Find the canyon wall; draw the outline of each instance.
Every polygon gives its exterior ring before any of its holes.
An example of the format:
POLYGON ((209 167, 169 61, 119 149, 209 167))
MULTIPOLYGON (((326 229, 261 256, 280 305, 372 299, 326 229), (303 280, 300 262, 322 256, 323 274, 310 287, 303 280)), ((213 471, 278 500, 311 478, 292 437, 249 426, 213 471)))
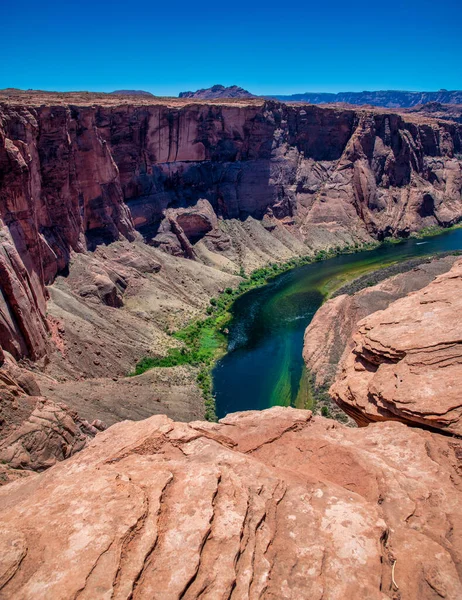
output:
POLYGON ((0 344, 17 358, 25 356, 35 359, 45 354, 48 325, 45 318, 46 284, 51 283, 58 272, 67 268, 71 251, 81 252, 96 247, 98 243, 114 241, 122 236, 134 240, 135 233, 129 211, 124 203, 117 167, 104 141, 93 124, 92 110, 80 109, 78 121, 69 107, 48 107, 34 108, 1 106, 0 111, 0 217, 2 229, 2 249, 0 259, 0 279, 1 287, 0 344))
POLYGON ((205 104, 183 101, 171 106, 145 99, 134 105, 113 98, 92 106, 90 95, 72 104, 66 103, 65 95, 55 101, 26 97, 20 105, 11 100, 0 104, 0 218, 4 229, 0 273, 2 285, 0 344, 14 356, 36 358, 45 355, 48 325, 45 317, 46 285, 67 269, 71 252, 83 252, 118 239, 134 240, 137 228, 148 242, 172 254, 197 259, 235 273, 243 263, 247 269, 258 263, 242 259, 248 245, 260 246, 260 261, 282 259, 328 246, 349 244, 392 235, 405 235, 426 225, 449 225, 462 217, 461 126, 416 115, 403 116, 377 110, 289 106, 276 102, 205 104))
MULTIPOLYGON (((373 111, 291 106, 269 102, 261 106, 228 106, 195 104, 176 109, 159 106, 99 108, 95 114, 95 122, 101 135, 109 145, 119 169, 122 188, 136 224, 161 245, 172 232, 172 223, 163 216, 167 207, 177 208, 196 204, 201 197, 210 203, 216 215, 222 219, 269 218, 276 224, 282 224, 309 245, 312 237, 319 236, 319 229, 328 236, 332 231, 381 238, 387 235, 405 235, 424 226, 434 224, 448 225, 462 217, 462 176, 461 167, 462 129, 458 124, 373 111)), ((216 238, 210 237, 209 243, 216 248, 216 238)), ((197 232, 197 238, 209 232, 197 232)))

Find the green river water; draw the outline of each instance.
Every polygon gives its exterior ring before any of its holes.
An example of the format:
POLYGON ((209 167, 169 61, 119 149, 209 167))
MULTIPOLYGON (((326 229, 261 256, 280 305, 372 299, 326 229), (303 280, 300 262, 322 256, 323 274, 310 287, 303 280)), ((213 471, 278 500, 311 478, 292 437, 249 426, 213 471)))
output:
POLYGON ((310 405, 309 388, 302 358, 303 334, 313 316, 331 290, 339 287, 342 283, 362 274, 400 261, 441 252, 462 250, 462 229, 453 229, 434 237, 423 239, 408 239, 398 244, 385 244, 373 250, 340 256, 293 269, 276 277, 263 287, 248 292, 236 300, 232 308, 232 318, 229 329, 227 354, 217 362, 213 372, 213 387, 216 400, 216 411, 219 419, 230 412, 266 408, 276 405, 303 407, 310 405))

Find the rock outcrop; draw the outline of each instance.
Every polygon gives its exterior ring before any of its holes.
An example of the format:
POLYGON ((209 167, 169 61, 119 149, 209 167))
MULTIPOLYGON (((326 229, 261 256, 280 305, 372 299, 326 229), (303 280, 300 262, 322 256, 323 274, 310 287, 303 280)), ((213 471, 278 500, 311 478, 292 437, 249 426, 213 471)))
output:
POLYGON ((139 423, 123 422, 98 435, 84 451, 42 474, 12 483, 0 489, 1 539, 1 598, 61 598, 206 599, 305 599, 339 598, 455 600, 461 597, 462 529, 460 515, 460 465, 462 447, 444 437, 421 430, 410 430, 400 423, 375 424, 365 429, 350 429, 300 410, 277 408, 266 411, 232 414, 219 424, 202 423, 178 424, 161 415, 139 423))
MULTIPOLYGON (((357 323, 370 314, 388 307, 392 302, 426 286, 437 276, 450 270, 456 259, 455 255, 442 258, 423 261, 419 265, 406 268, 406 264, 384 269, 385 273, 400 269, 405 271, 386 278, 370 287, 370 280, 381 275, 380 271, 363 277, 366 287, 354 293, 339 293, 320 307, 305 332, 303 354, 306 365, 313 377, 316 388, 325 388, 332 384, 343 357, 347 355, 353 348, 351 337, 357 326, 357 323)), ((357 283, 361 285, 361 277, 357 283)))
POLYGON ((458 260, 450 271, 439 276, 426 287, 394 302, 386 309, 372 314, 359 322, 357 331, 353 336, 352 349, 343 362, 341 371, 329 392, 342 409, 361 425, 380 420, 399 420, 410 425, 427 427, 444 433, 462 436, 462 399, 460 393, 460 384, 462 380, 462 323, 460 317, 462 306, 462 261, 458 260))
POLYGON ((57 462, 68 458, 85 447, 90 439, 94 437, 99 430, 103 430, 105 426, 102 421, 96 420, 91 424, 81 418, 64 404, 56 404, 43 398, 39 398, 29 418, 0 442, 0 461, 13 469, 19 469, 37 471, 45 470, 57 462))
POLYGON ((83 449, 90 438, 106 427, 100 420, 96 420, 91 424, 80 418, 76 412, 71 410, 63 403, 55 403, 41 396, 41 391, 34 374, 19 367, 11 356, 5 355, 3 364, 0 368, 0 462, 2 466, 0 473, 0 485, 18 477, 18 469, 41 471, 83 449))
POLYGON ((0 225, 0 365, 4 359, 4 351, 8 352, 16 358, 27 356, 35 361, 46 354, 49 325, 46 320, 46 293, 42 283, 30 261, 30 257, 25 250, 22 258, 10 233, 6 227, 0 225), (30 270, 25 267, 28 263, 30 270))

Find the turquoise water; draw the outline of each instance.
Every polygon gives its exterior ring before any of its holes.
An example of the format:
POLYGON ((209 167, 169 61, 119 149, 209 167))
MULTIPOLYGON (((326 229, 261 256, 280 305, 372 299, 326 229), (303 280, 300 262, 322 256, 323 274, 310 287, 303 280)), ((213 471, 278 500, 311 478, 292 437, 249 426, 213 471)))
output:
POLYGON ((337 286, 343 281, 383 266, 413 258, 446 251, 462 250, 462 229, 453 229, 434 237, 422 240, 408 239, 399 244, 384 244, 375 250, 346 255, 296 268, 276 277, 263 287, 250 291, 237 299, 232 308, 232 320, 229 326, 228 352, 216 365, 213 372, 213 381, 217 416, 221 418, 230 412, 255 409, 262 409, 277 405, 305 406, 308 396, 302 353, 304 332, 329 290, 337 286))

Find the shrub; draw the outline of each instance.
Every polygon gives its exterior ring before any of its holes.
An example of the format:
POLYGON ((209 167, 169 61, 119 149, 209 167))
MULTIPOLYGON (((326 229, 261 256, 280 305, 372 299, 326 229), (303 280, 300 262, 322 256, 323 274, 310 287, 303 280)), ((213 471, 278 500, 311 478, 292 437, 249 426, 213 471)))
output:
POLYGON ((321 415, 324 417, 329 417, 330 415, 329 410, 327 406, 322 406, 321 409, 321 415))

